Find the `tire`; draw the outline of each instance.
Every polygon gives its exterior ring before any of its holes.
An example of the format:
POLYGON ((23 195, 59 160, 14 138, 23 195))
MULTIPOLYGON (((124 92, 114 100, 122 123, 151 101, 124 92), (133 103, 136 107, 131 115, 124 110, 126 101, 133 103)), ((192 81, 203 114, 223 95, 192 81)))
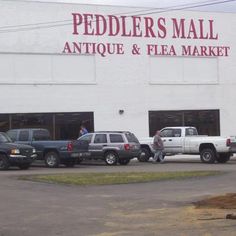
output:
POLYGON ((119 161, 118 161, 120 165, 127 165, 130 161, 130 159, 119 159, 119 161))
POLYGON ((30 168, 31 164, 29 163, 25 163, 27 164, 22 164, 18 166, 21 170, 26 170, 30 168))
POLYGON ((5 156, 7 155, 1 154, 0 155, 0 170, 8 170, 10 166, 10 164, 7 157, 5 156))
POLYGON ((215 163, 216 159, 216 154, 214 150, 210 148, 204 148, 200 153, 200 157, 202 162, 205 163, 206 163, 210 164, 215 163))
POLYGON ((108 151, 107 153, 106 151, 104 158, 105 156, 105 161, 107 165, 116 165, 118 161, 118 156, 116 152, 112 151, 108 151))
POLYGON ((217 162, 220 163, 225 163, 229 161, 230 160, 230 156, 232 156, 228 153, 223 153, 219 154, 219 157, 217 158, 217 162))
POLYGON ((46 153, 45 158, 45 163, 47 167, 51 168, 55 168, 59 167, 60 163, 60 161, 59 157, 57 153, 53 151, 46 153))
POLYGON ((138 158, 139 161, 142 162, 148 162, 150 158, 151 154, 149 149, 145 147, 142 147, 141 149, 141 153, 138 158))

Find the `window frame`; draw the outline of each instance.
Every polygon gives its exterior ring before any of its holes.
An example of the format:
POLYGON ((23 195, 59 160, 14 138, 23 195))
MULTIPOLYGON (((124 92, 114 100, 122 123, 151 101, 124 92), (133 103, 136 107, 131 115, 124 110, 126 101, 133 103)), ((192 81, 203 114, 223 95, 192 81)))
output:
POLYGON ((109 134, 109 139, 110 143, 115 143, 113 144, 118 143, 125 143, 125 140, 122 134, 109 134), (111 135, 120 136, 122 138, 122 142, 118 141, 120 142, 116 141, 115 142, 111 140, 111 135))
MULTIPOLYGON (((94 143, 95 144, 99 144, 108 143, 108 141, 107 134, 103 133, 96 133, 94 136, 93 144, 94 143), (107 142, 96 142, 96 136, 100 136, 98 135, 105 137, 105 141, 107 142)), ((103 139, 102 141, 104 141, 103 139)))

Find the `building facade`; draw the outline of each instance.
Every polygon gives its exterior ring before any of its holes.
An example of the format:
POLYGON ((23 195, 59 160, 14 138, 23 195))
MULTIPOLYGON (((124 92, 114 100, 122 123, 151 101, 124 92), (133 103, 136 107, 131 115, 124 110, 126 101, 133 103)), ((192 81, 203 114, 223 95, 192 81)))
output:
POLYGON ((236 38, 236 15, 228 13, 196 12, 192 11, 161 11, 149 9, 107 6, 54 3, 18 1, 5 1, 0 3, 1 24, 0 29, 0 84, 2 99, 0 107, 0 127, 2 132, 11 128, 36 127, 48 128, 54 138, 77 138, 80 124, 85 124, 89 131, 98 130, 130 130, 140 137, 153 135, 156 130, 168 126, 176 126, 187 125, 196 126, 201 134, 218 135, 236 135, 236 111, 234 102, 236 101, 236 51, 234 46, 236 38))

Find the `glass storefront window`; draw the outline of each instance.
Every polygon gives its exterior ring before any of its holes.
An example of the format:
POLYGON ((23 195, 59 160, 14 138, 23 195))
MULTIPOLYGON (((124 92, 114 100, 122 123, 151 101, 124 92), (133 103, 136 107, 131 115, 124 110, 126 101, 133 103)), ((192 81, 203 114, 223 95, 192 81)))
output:
POLYGON ((9 130, 9 125, 10 127, 9 120, 9 115, 5 114, 1 114, 0 117, 0 131, 5 132, 8 130, 9 130))
POLYGON ((94 130, 94 123, 93 112, 79 112, 77 113, 61 113, 55 114, 55 139, 76 139, 80 136, 79 135, 80 126, 83 124, 90 133, 94 130))
POLYGON ((192 126, 197 128, 199 134, 202 135, 210 135, 215 136, 220 135, 219 114, 219 110, 190 110, 186 111, 149 111, 149 130, 150 136, 154 135, 156 131, 169 126, 171 127, 176 126, 192 126))
POLYGON ((157 130, 160 130, 161 128, 168 127, 179 126, 183 126, 183 115, 181 112, 175 111, 165 111, 167 112, 161 111, 151 111, 153 112, 149 112, 149 120, 150 134, 153 136, 157 130))
POLYGON ((211 135, 215 136, 220 134, 219 125, 219 111, 217 110, 204 110, 202 111, 185 111, 184 114, 184 120, 185 126, 193 126, 197 128, 199 134, 202 135, 211 135))
POLYGON ((25 114, 13 114, 11 115, 12 125, 12 129, 17 128, 41 128, 48 129, 51 134, 53 133, 53 114, 43 113, 38 114, 34 113, 31 114, 29 113, 25 114))
POLYGON ((25 128, 40 128, 49 130, 52 139, 77 139, 79 135, 80 126, 83 124, 89 132, 94 131, 94 117, 93 112, 78 112, 76 113, 31 113, 23 114, 25 113, 19 114, 0 114, 0 130, 4 132, 10 129, 25 128))

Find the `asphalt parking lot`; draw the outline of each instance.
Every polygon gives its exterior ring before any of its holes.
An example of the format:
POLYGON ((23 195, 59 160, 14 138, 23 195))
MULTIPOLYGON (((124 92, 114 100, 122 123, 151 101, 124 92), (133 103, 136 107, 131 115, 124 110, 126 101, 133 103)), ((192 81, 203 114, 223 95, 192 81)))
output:
POLYGON ((86 235, 106 236, 123 235, 235 235, 236 227, 236 222, 227 220, 223 217, 227 212, 223 210, 214 210, 202 211, 194 210, 191 203, 209 196, 236 192, 236 157, 226 164, 204 164, 200 162, 198 157, 186 156, 167 157, 165 164, 140 163, 135 160, 126 166, 107 166, 102 162, 85 163, 74 168, 67 168, 49 169, 40 163, 35 164, 31 169, 24 171, 13 168, 8 171, 0 171, 0 187, 1 191, 0 198, 0 236, 13 236, 20 235, 24 236, 53 235, 81 236, 86 235), (223 175, 182 180, 165 181, 137 184, 81 187, 75 186, 56 185, 47 183, 39 183, 18 180, 17 176, 21 175, 36 174, 59 173, 94 172, 145 171, 191 171, 193 170, 219 170, 224 172, 223 175))

